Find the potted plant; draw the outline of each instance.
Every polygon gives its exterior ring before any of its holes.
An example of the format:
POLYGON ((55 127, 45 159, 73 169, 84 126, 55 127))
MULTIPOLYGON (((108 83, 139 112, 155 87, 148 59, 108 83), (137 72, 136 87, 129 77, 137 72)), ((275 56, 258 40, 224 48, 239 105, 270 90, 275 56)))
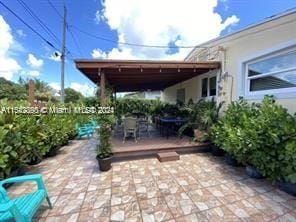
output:
POLYGON ((181 128, 179 130, 179 135, 183 134, 183 132, 187 129, 191 129, 194 133, 195 140, 199 141, 200 142, 205 142, 209 141, 209 133, 210 129, 218 120, 219 116, 219 112, 222 107, 223 103, 220 103, 217 105, 213 98, 211 101, 207 101, 203 99, 201 99, 196 103, 191 102, 193 101, 189 101, 188 104, 184 105, 181 109, 181 113, 186 113, 189 118, 187 122, 188 123, 183 124, 181 128))
POLYGON ((99 139, 100 137, 99 143, 97 146, 97 155, 96 157, 98 161, 99 167, 101 171, 107 171, 111 169, 112 159, 113 156, 112 149, 111 139, 112 135, 112 130, 114 122, 114 116, 110 114, 111 115, 104 115, 100 116, 99 120, 99 124, 100 128, 98 129, 99 139))
POLYGON ((246 173, 249 177, 257 179, 261 179, 265 177, 257 170, 257 168, 251 165, 247 164, 246 167, 246 173))
POLYGON ((281 179, 282 177, 280 184, 281 189, 290 194, 296 196, 296 137, 292 138, 285 144, 285 148, 280 156, 279 156, 281 168, 281 174, 282 172, 281 179))
POLYGON ((237 166, 241 166, 241 165, 237 160, 234 155, 230 154, 231 153, 226 153, 225 156, 226 163, 229 165, 237 167, 237 166))

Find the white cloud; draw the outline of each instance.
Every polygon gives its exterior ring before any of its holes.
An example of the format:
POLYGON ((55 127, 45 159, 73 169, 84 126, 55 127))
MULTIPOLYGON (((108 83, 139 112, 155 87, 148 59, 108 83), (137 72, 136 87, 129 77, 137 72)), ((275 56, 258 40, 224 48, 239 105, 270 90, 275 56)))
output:
POLYGON ((100 49, 93 49, 92 53, 91 54, 93 58, 98 59, 105 59, 107 56, 107 54, 100 49))
MULTIPOLYGON (((149 45, 166 45, 173 43, 177 46, 181 46, 196 45, 213 38, 218 37, 223 30, 238 22, 240 20, 234 15, 223 21, 220 15, 213 11, 218 4, 218 0, 177 0, 173 1, 169 0, 128 0, 124 1, 112 0, 103 0, 103 8, 100 13, 111 29, 117 31, 120 42, 126 42, 149 45)), ((156 59, 182 59, 188 54, 191 49, 179 49, 176 53, 170 54, 167 49, 151 48, 137 47, 125 45, 119 45, 107 53, 107 58, 132 58, 145 59, 149 58, 156 59)))
MULTIPOLYGON (((93 96, 95 91, 94 87, 91 86, 86 83, 82 84, 81 84, 77 82, 71 82, 71 83, 69 87, 77 91, 82 93, 83 95, 88 96, 93 96)), ((53 88, 56 92, 59 92, 61 90, 61 86, 60 83, 56 82, 53 82, 49 83, 49 86, 53 88)))
POLYGON ((94 20, 96 24, 99 24, 101 20, 105 19, 104 18, 104 17, 100 11, 98 10, 97 10, 95 15, 95 19, 94 20))
POLYGON ((11 33, 11 31, 10 27, 6 22, 2 16, 0 14, 0 77, 3 77, 9 80, 11 80, 14 74, 18 72, 21 68, 19 64, 18 64, 16 60, 10 57, 10 51, 13 46, 15 42, 11 33))
POLYGON ((49 82, 49 86, 53 89, 53 95, 56 96, 60 96, 60 91, 61 87, 59 83, 55 82, 51 82, 50 84, 49 82))
POLYGON ((71 88, 81 93, 85 96, 93 96, 95 92, 95 91, 94 87, 91 86, 86 83, 82 84, 76 82, 72 82, 70 85, 70 89, 71 88))
POLYGON ((239 21, 239 18, 234 15, 231 15, 233 16, 227 18, 223 24, 222 26, 223 28, 224 29, 230 26, 236 25, 239 21))
POLYGON ((31 70, 27 72, 27 75, 35 77, 38 77, 40 74, 40 72, 36 70, 31 70))
POLYGON ((31 68, 37 68, 37 69, 42 67, 44 63, 42 59, 37 59, 34 55, 30 53, 29 55, 28 53, 28 57, 27 61, 26 61, 29 66, 31 66, 31 68))
POLYGON ((55 52, 51 54, 49 58, 49 59, 57 62, 61 61, 61 53, 57 52, 55 52))
POLYGON ((11 58, 1 57, 0 58, 0 77, 3 77, 7 79, 7 80, 11 80, 13 76, 14 73, 18 72, 21 68, 17 62, 17 61, 11 58))
POLYGON ((19 35, 18 36, 23 38, 27 36, 22 29, 19 29, 15 32, 19 35))
POLYGON ((37 70, 32 70, 22 69, 22 71, 20 71, 20 75, 25 76, 37 77, 40 76, 40 72, 37 70))
POLYGON ((50 84, 49 82, 49 86, 53 88, 54 90, 59 91, 61 89, 61 85, 59 83, 55 82, 51 82, 50 84))

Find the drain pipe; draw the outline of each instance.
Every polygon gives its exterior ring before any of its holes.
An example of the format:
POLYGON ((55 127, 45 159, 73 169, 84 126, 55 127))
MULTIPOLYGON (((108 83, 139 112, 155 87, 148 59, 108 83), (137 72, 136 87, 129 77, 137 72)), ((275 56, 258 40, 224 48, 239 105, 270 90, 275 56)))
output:
MULTIPOLYGON (((231 80, 230 85, 230 90, 229 97, 230 101, 232 101, 233 85, 233 76, 228 73, 228 71, 226 71, 226 51, 224 47, 220 46, 219 47, 219 51, 220 51, 222 56, 221 61, 221 69, 219 77, 219 83, 223 82, 228 78, 232 79, 231 80)), ((223 84, 222 86, 218 86, 220 92, 220 90, 223 91, 223 84)), ((225 89, 224 92, 222 92, 223 96, 226 94, 225 89)))

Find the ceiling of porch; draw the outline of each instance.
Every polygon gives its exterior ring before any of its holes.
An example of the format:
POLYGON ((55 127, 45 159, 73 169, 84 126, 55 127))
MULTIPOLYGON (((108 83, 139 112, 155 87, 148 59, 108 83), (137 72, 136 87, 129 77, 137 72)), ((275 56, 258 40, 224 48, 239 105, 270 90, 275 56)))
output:
POLYGON ((220 66, 220 62, 213 61, 205 62, 170 61, 133 60, 83 60, 79 59, 75 61, 76 67, 95 84, 99 84, 100 80, 99 71, 105 73, 106 79, 116 92, 125 92, 155 90, 162 90, 173 85, 184 81, 211 70, 218 69, 220 66))

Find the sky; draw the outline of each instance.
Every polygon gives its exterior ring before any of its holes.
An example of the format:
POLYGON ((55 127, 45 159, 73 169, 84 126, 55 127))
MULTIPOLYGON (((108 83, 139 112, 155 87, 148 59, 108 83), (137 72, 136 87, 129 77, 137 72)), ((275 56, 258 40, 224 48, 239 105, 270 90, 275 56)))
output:
POLYGON ((65 81, 65 87, 70 87, 88 96, 93 95, 96 86, 75 68, 74 59, 82 58, 111 59, 150 59, 183 60, 192 49, 180 48, 180 46, 193 46, 204 42, 216 37, 225 35, 243 28, 248 25, 256 23, 268 17, 290 9, 296 7, 296 0, 123 0, 7 0, 0 0, 4 4, 34 29, 39 34, 35 33, 4 7, 0 3, 0 76, 15 82, 20 78, 38 78, 49 83, 55 89, 60 89, 61 69, 59 57, 54 54, 60 54, 62 34, 62 19, 64 4, 67 9, 66 58, 65 81), (137 47, 120 43, 128 43, 144 45, 174 46, 176 48, 161 48, 137 47))

